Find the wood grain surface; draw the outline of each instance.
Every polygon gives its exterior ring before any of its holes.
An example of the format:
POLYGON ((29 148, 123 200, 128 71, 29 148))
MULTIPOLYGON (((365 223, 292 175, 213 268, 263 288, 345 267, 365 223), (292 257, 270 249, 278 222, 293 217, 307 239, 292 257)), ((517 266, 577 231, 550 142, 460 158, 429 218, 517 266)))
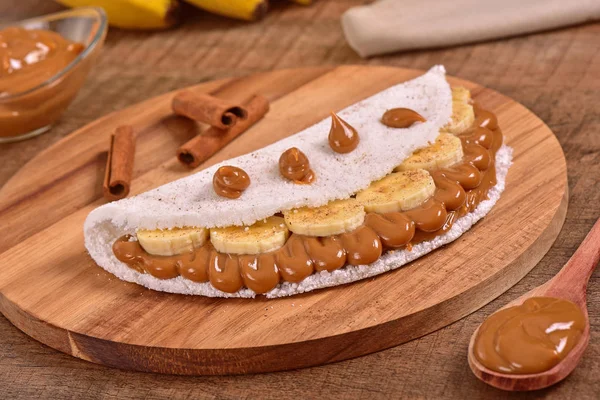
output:
MULTIPOLYGON (((381 64, 425 69, 436 63, 444 63, 450 73, 495 89, 526 105, 545 121, 557 135, 566 155, 569 175, 570 205, 565 225, 552 249, 536 268, 511 290, 480 310, 439 331, 397 347, 368 356, 327 366, 282 373, 233 377, 178 377, 120 371, 80 361, 44 346, 24 335, 4 319, 0 319, 0 396, 6 398, 241 398, 322 397, 357 398, 505 398, 506 394, 483 384, 472 376, 466 361, 467 344, 471 334, 489 313, 552 277, 569 258, 600 214, 600 184, 598 179, 600 164, 600 74, 600 24, 591 24, 505 40, 439 50, 421 51, 362 60, 345 43, 339 24, 339 15, 349 7, 365 2, 357 0, 330 0, 305 8, 276 4, 266 20, 258 24, 243 24, 188 9, 187 21, 177 29, 154 33, 140 33, 111 30, 97 67, 73 105, 51 133, 30 141, 0 147, 0 184, 5 182, 34 155, 74 130, 105 114, 167 91, 212 79, 296 66, 326 66, 352 63, 381 64)), ((515 397, 597 399, 600 359, 600 299, 592 294, 600 292, 600 274, 595 271, 588 288, 591 333, 590 344, 581 364, 570 377, 556 386, 539 392, 515 397)), ((47 13, 60 9, 55 3, 39 0, 0 2, 1 22, 47 13)))
MULTIPOLYGON (((514 149, 514 163, 506 180, 506 189, 491 213, 460 239, 396 271, 348 285, 281 299, 217 299, 157 293, 133 284, 125 284, 99 269, 83 248, 82 227, 88 212, 105 202, 99 192, 98 175, 103 175, 104 155, 114 129, 126 122, 136 133, 136 170, 131 185, 136 194, 192 173, 178 162, 172 147, 183 143, 199 128, 193 121, 172 115, 173 91, 108 115, 81 128, 32 159, 0 190, 0 215, 5 222, 0 228, 0 237, 7 238, 0 249, 0 311, 20 329, 45 344, 82 359, 124 369, 190 375, 213 375, 280 371, 335 362, 385 349, 432 332, 480 308, 520 280, 547 252, 561 229, 567 209, 566 163, 559 142, 547 126, 524 107, 495 91, 449 76, 451 86, 467 86, 476 102, 497 115, 506 143, 514 149)), ((252 152, 322 120, 332 110, 337 111, 391 86, 418 76, 422 71, 380 66, 340 66, 332 68, 299 68, 279 70, 200 84, 186 90, 199 94, 208 92, 235 103, 259 93, 270 100, 270 112, 230 145, 198 167, 195 172, 224 159, 252 152)))

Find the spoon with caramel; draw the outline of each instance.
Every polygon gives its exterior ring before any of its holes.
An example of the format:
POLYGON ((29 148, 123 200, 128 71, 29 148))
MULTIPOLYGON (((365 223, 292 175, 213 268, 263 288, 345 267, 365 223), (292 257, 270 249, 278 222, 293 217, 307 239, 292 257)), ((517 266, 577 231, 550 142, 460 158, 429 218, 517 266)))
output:
POLYGON ((586 291, 587 283, 600 259, 600 220, 598 220, 575 253, 554 278, 503 307, 487 318, 472 335, 468 351, 468 361, 471 369, 477 378, 490 385, 504 390, 519 391, 542 389, 560 381, 572 372, 580 360, 589 341, 590 327, 586 304, 586 291))

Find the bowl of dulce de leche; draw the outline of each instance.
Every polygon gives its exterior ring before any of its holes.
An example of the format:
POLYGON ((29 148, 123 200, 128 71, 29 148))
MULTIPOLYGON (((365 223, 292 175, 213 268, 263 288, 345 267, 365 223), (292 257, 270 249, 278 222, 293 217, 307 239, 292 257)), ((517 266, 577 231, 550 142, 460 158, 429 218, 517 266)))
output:
POLYGON ((3 25, 0 25, 0 143, 12 142, 36 136, 49 130, 71 103, 82 86, 96 57, 102 46, 107 30, 107 17, 101 8, 85 7, 3 25))

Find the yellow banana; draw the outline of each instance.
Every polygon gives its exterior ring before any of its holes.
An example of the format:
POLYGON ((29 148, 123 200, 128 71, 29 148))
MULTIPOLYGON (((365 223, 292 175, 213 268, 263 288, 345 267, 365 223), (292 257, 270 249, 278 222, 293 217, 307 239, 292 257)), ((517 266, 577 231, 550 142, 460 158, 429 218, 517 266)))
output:
POLYGON ((186 2, 203 9, 221 15, 238 19, 247 20, 258 20, 264 17, 268 9, 268 0, 186 0, 186 2))
POLYGON ((326 205, 314 208, 304 207, 287 211, 283 213, 286 224, 291 231, 297 234, 309 236, 327 236, 339 234, 352 231, 358 227, 364 222, 365 212, 363 207, 356 199, 350 198, 351 199, 333 201, 326 205))
POLYGON ((273 216, 263 220, 259 221, 250 226, 235 226, 223 228, 214 228, 210 229, 210 238, 211 242, 217 251, 224 253, 239 254, 257 254, 272 251, 277 249, 284 245, 289 235, 289 232, 282 217, 273 216))
POLYGON ((454 134, 460 134, 469 128, 474 123, 474 110, 471 104, 471 98, 469 90, 463 87, 452 88, 452 109, 453 111, 451 120, 447 125, 442 128, 442 131, 454 134))
POLYGON ((430 174, 426 171, 422 169, 415 169, 391 174, 380 180, 372 183, 369 187, 357 193, 356 200, 364 205, 365 211, 370 212, 384 213, 410 210, 422 204, 434 194, 435 188, 435 184, 430 174))
POLYGON ((452 87, 451 89, 452 95, 452 99, 453 101, 457 101, 469 104, 471 103, 471 94, 469 90, 464 87, 452 87))
POLYGON ((208 229, 202 228, 175 228, 168 230, 137 230, 137 236, 139 243, 144 250, 150 254, 162 256, 169 256, 191 252, 195 248, 201 247, 207 239, 209 233, 208 229))
POLYGON ((463 157, 463 152, 461 140, 457 136, 447 133, 440 133, 433 145, 417 150, 403 162, 400 166, 396 167, 395 171, 401 171, 419 169, 424 169, 430 171, 436 169, 448 167, 461 161, 463 157))
POLYGON ((179 12, 179 4, 177 0, 55 0, 68 7, 94 6, 100 7, 104 9, 108 17, 110 25, 122 28, 131 29, 156 29, 167 28, 173 25, 178 21, 179 12))

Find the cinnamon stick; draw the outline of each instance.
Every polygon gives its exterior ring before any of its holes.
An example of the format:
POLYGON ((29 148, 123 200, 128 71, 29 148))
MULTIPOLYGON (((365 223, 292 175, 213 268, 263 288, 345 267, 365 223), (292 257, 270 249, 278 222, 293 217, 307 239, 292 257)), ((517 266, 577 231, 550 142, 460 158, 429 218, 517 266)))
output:
POLYGON ((126 197, 130 190, 133 168, 135 149, 135 139, 132 126, 127 125, 119 126, 111 137, 111 142, 107 160, 105 176, 103 186, 103 194, 106 199, 111 201, 120 199, 126 197))
POLYGON ((245 105, 248 115, 246 119, 238 120, 237 124, 229 129, 225 130, 214 127, 209 128, 208 130, 192 139, 180 147, 177 153, 179 161, 191 168, 195 168, 205 161, 263 117, 269 111, 269 102, 264 96, 258 95, 254 95, 245 105))
POLYGON ((206 94, 195 94, 188 90, 184 90, 177 93, 172 100, 172 109, 175 114, 184 116, 197 121, 202 122, 221 129, 232 128, 238 121, 247 118, 247 111, 244 107, 216 97, 206 94))

